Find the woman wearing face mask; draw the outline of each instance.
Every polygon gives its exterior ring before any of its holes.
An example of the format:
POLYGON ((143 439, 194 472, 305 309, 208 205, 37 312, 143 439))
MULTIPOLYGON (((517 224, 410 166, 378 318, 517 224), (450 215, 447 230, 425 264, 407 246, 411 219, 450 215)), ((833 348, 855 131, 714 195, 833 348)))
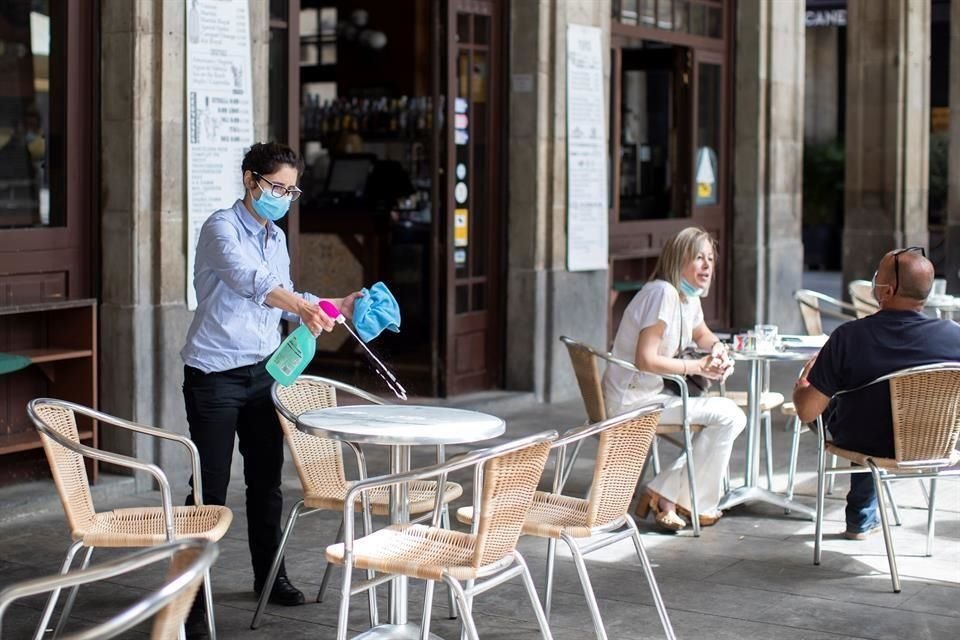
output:
MULTIPOLYGON (((245 195, 229 208, 214 212, 203 225, 197 243, 194 279, 198 305, 181 354, 185 366, 183 390, 190 435, 200 454, 204 503, 225 505, 235 438, 243 457, 248 535, 254 575, 254 590, 259 596, 281 537, 281 470, 283 463, 283 437, 270 397, 271 378, 264 366, 281 341, 280 319, 303 322, 316 334, 334 328, 334 322, 318 306, 318 296, 295 291, 290 278, 290 261, 284 232, 276 225, 300 194, 297 184, 302 164, 295 151, 278 143, 259 143, 252 146, 241 162, 245 195)), ((282 566, 270 595, 270 602, 290 606, 304 603, 304 594, 290 583, 282 566)), ((206 637, 206 625, 202 597, 198 597, 188 619, 187 632, 193 638, 206 637)), ((350 318, 357 292, 342 298, 327 298, 350 318)))
MULTIPOLYGON (((712 380, 721 380, 732 372, 732 364, 723 345, 705 324, 700 299, 708 293, 714 270, 715 251, 712 239, 704 229, 690 227, 681 231, 665 245, 650 280, 626 307, 611 352, 616 357, 633 362, 645 373, 638 374, 616 366, 608 366, 603 379, 603 390, 609 416, 617 415, 653 400, 666 403, 659 422, 663 424, 682 424, 681 398, 665 389, 661 374, 700 375, 712 380), (680 359, 679 352, 692 345, 710 354, 698 359, 680 359)), ((688 398, 688 417, 691 424, 703 424, 706 428, 694 437, 693 445, 700 523, 705 526, 713 524, 722 515, 717 508, 722 493, 722 482, 734 440, 746 424, 745 414, 730 399, 715 397, 688 398)), ((637 506, 637 516, 644 517, 651 508, 660 527, 674 531, 684 528, 690 515, 688 480, 685 455, 681 455, 652 481, 637 506)))

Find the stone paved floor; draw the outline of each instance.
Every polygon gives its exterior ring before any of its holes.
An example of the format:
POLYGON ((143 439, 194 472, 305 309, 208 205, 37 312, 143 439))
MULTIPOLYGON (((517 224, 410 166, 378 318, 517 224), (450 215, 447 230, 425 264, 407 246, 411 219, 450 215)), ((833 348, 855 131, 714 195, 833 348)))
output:
MULTIPOLYGON (((894 489, 905 521, 894 533, 903 584, 902 594, 892 594, 881 535, 860 543, 842 540, 844 483, 841 479, 835 496, 827 501, 823 566, 812 566, 813 523, 764 506, 736 508, 698 539, 689 534, 659 535, 649 521, 639 524, 678 637, 711 639, 780 638, 789 640, 841 638, 884 639, 941 639, 957 637, 960 618, 960 485, 956 480, 941 481, 935 556, 923 557, 926 515, 917 481, 901 483, 894 489)), ((334 588, 324 603, 292 608, 270 607, 259 630, 248 630, 254 603, 245 532, 239 464, 228 502, 237 514, 213 574, 219 637, 228 639, 283 638, 333 638, 338 596, 334 588)), ((588 564, 610 638, 663 638, 647 586, 628 540, 589 557, 588 564)), ((0 587, 29 577, 56 572, 69 541, 63 515, 53 510, 0 525, 0 587)), ((475 605, 477 622, 482 639, 522 640, 540 637, 520 583, 510 582, 477 598, 475 605)), ((315 593, 323 570, 322 547, 333 538, 338 520, 333 514, 317 514, 301 520, 289 545, 287 565, 294 584, 315 593)), ((571 563, 565 555, 559 560, 552 626, 556 640, 592 638, 590 619, 571 563)), ((158 579, 156 571, 81 590, 72 627, 108 615, 158 579)), ((505 413, 510 437, 550 427, 562 430, 580 424, 584 413, 578 401, 545 406, 528 404, 505 413)), ((29 637, 43 602, 29 599, 6 613, 3 638, 29 637)), ((799 498, 812 505, 815 483, 813 437, 806 434, 801 440, 799 498)), ((446 593, 437 589, 433 630, 444 638, 458 638, 456 621, 447 620, 446 593)), ((789 438, 779 417, 775 425, 776 487, 783 489, 789 438)), ((520 546, 540 587, 543 575, 545 544, 525 538, 520 546)), ((156 494, 111 499, 97 508, 159 502, 156 494)), ((580 458, 570 489, 584 491, 590 470, 589 459, 580 458)), ((365 599, 354 598, 351 626, 360 631, 365 623, 365 599)), ((294 472, 287 468, 284 486, 288 506, 300 493, 294 472)), ((776 368, 774 385, 789 389, 796 366, 776 368)), ((731 466, 735 485, 742 473, 744 437, 740 437, 731 466)), ((418 618, 423 586, 412 584, 411 618, 418 618)), ((373 471, 385 467, 385 455, 371 454, 373 471)), ((104 550, 93 555, 96 563, 117 554, 104 550)), ((730 387, 743 386, 744 373, 738 372, 730 387)))

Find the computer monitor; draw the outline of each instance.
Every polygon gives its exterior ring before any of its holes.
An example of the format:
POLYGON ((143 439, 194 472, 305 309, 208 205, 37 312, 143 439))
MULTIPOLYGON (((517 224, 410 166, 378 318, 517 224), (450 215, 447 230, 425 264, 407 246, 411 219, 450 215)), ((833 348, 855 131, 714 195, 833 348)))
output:
POLYGON ((365 195, 369 175, 377 158, 371 154, 348 154, 332 156, 328 172, 325 193, 327 197, 339 197, 362 199, 365 195))

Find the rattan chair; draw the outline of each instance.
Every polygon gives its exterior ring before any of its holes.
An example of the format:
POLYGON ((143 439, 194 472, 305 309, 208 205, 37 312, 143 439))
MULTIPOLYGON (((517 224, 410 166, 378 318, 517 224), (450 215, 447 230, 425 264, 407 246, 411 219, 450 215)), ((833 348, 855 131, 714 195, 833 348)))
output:
POLYGON ((807 335, 813 336, 824 335, 823 322, 824 316, 845 322, 857 318, 857 308, 853 305, 816 291, 808 289, 801 289, 794 292, 794 299, 797 301, 800 313, 807 335))
MULTIPOLYGON (((603 422, 608 418, 603 396, 601 378, 597 362, 598 358, 612 365, 623 367, 634 372, 642 373, 633 363, 615 357, 565 336, 561 336, 560 340, 566 347, 572 363, 587 415, 589 423, 603 422)), ((662 379, 674 381, 680 389, 683 419, 681 425, 658 424, 656 434, 661 438, 678 447, 685 453, 692 451, 692 434, 703 430, 704 425, 690 424, 687 415, 689 393, 685 377, 677 375, 661 374, 662 379), (682 440, 675 438, 679 434, 682 440)), ((694 536, 700 536, 699 514, 696 497, 695 469, 692 456, 687 454, 687 469, 691 510, 691 517, 694 536)), ((562 474, 562 482, 565 483, 584 441, 582 438, 577 442, 562 474)), ((659 473, 660 469, 656 439, 652 444, 651 459, 655 473, 659 473)))
MULTIPOLYGON (((331 379, 304 375, 287 387, 275 383, 272 388, 272 397, 290 454, 305 496, 292 507, 251 623, 251 629, 257 629, 285 552, 286 545, 296 523, 300 517, 323 511, 342 512, 344 499, 352 484, 345 476, 341 442, 304 433, 296 428, 296 417, 306 411, 337 406, 337 391, 343 392, 372 404, 385 404, 384 400, 357 387, 331 379)), ((433 508, 436 496, 437 484, 434 480, 411 483, 408 491, 411 514, 428 514, 433 508)), ((372 533, 370 514, 385 516, 389 513, 389 487, 365 494, 370 506, 362 512, 365 533, 372 533)), ((445 484, 443 496, 443 522, 449 529, 449 516, 445 505, 463 494, 461 485, 450 482, 445 484)), ((360 480, 367 478, 365 459, 359 446, 349 444, 357 459, 360 480)), ((322 601, 331 574, 332 564, 327 564, 317 596, 317 602, 322 601)), ((375 592, 370 591, 370 623, 376 625, 378 620, 375 592)), ((438 463, 444 460, 444 450, 442 446, 437 449, 438 463)), ((343 529, 342 521, 335 541, 340 541, 343 529)))
POLYGON ((895 458, 881 458, 841 448, 827 441, 823 429, 819 433, 818 484, 815 539, 814 564, 820 565, 821 551, 825 478, 829 475, 870 472, 875 483, 882 528, 894 592, 899 593, 901 589, 886 507, 884 483, 898 479, 930 478, 926 556, 932 556, 935 522, 936 479, 941 476, 960 475, 960 453, 956 449, 960 426, 960 362, 951 362, 910 368, 886 375, 858 388, 841 392, 836 395, 850 394, 875 384, 889 383, 891 401, 895 458), (827 451, 859 466, 840 468, 826 466, 827 451))
POLYGON ((863 318, 873 314, 879 310, 879 306, 872 293, 872 282, 867 280, 853 280, 848 285, 848 290, 857 318, 863 318))
POLYGON ((102 640, 117 637, 153 617, 152 629, 149 637, 153 640, 172 640, 178 636, 201 582, 218 555, 217 544, 205 539, 193 538, 139 551, 125 557, 84 569, 54 576, 35 578, 12 585, 0 591, 0 637, 3 637, 2 618, 9 606, 20 599, 62 589, 114 579, 140 570, 150 565, 165 561, 169 562, 168 572, 161 586, 141 597, 108 620, 62 638, 62 640, 102 640))
MULTIPOLYGON (((825 336, 823 317, 845 322, 859 318, 857 307, 853 305, 816 291, 808 289, 800 289, 794 292, 794 298, 797 302, 807 336, 825 336)), ((791 445, 788 467, 787 490, 787 499, 791 500, 794 494, 799 446, 799 438, 803 430, 793 402, 785 402, 781 407, 781 413, 790 419, 791 445)), ((828 479, 827 493, 832 495, 834 477, 828 479)), ((868 301, 873 299, 871 293, 861 291, 857 294, 869 295, 868 301)), ((833 455, 831 464, 836 465, 836 457, 833 455)))
POLYGON ((458 456, 444 463, 405 473, 378 477, 356 483, 347 494, 344 504, 344 541, 326 548, 327 561, 344 565, 337 640, 346 640, 350 596, 399 575, 427 580, 420 636, 428 639, 435 581, 443 580, 454 592, 464 634, 470 640, 479 640, 471 610, 473 596, 520 574, 532 604, 542 636, 549 640, 552 636, 525 561, 515 547, 556 433, 548 431, 458 456), (472 467, 474 471, 474 503, 481 513, 470 533, 440 529, 441 503, 435 505, 431 526, 416 524, 395 524, 355 541, 353 531, 354 507, 360 494, 402 483, 416 482, 436 477, 442 485, 449 473, 472 467), (386 574, 354 586, 351 579, 353 567, 386 574))
MULTIPOLYGON (((225 506, 203 505, 199 454, 193 442, 185 436, 125 420, 76 404, 55 399, 41 398, 28 402, 27 412, 39 433, 68 522, 73 540, 62 566, 61 575, 70 570, 75 553, 83 547, 88 548, 81 567, 89 564, 94 547, 121 548, 151 547, 186 537, 200 537, 216 542, 225 534, 232 520, 232 512, 225 506), (128 456, 92 448, 79 442, 76 415, 99 423, 178 443, 187 449, 192 465, 194 506, 173 506, 169 481, 157 466, 128 456), (89 458, 151 474, 159 487, 161 506, 116 509, 103 512, 95 511, 83 458, 89 458)), ((216 637, 209 574, 207 570, 204 579, 204 595, 211 639, 216 637)), ((38 640, 43 634, 61 592, 57 587, 52 592, 37 630, 38 640)), ((58 636, 69 616, 79 586, 74 586, 67 599, 54 635, 58 636)))
MULTIPOLYGON (((627 513, 636 485, 655 435, 662 405, 658 403, 601 422, 573 429, 554 442, 552 447, 558 451, 552 492, 536 492, 522 530, 524 534, 548 539, 546 582, 544 596, 544 607, 548 621, 551 612, 554 570, 558 540, 563 540, 569 548, 585 595, 598 640, 607 638, 585 562, 583 556, 628 538, 632 539, 651 592, 666 638, 674 639, 674 633, 639 532, 633 520, 627 513), (585 499, 563 494, 563 472, 567 448, 595 435, 600 436, 589 497, 585 499), (586 545, 578 546, 577 540, 590 539, 586 545)), ((457 519, 467 524, 473 523, 473 507, 463 507, 457 511, 457 519)))

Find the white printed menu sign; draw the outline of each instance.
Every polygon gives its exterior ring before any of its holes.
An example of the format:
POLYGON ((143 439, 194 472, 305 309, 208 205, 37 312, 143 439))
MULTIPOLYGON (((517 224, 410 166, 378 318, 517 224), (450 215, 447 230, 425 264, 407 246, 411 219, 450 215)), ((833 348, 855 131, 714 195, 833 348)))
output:
POLYGON ((608 209, 607 152, 603 74, 603 51, 601 28, 571 24, 567 31, 567 175, 568 195, 567 234, 567 270, 572 271, 608 269, 608 209))
POLYGON ((188 310, 197 306, 193 275, 197 241, 202 224, 214 211, 229 207, 244 193, 240 168, 244 153, 254 141, 249 0, 189 0, 186 4, 186 111, 187 157, 185 178, 187 194, 187 259, 186 292, 188 310))

